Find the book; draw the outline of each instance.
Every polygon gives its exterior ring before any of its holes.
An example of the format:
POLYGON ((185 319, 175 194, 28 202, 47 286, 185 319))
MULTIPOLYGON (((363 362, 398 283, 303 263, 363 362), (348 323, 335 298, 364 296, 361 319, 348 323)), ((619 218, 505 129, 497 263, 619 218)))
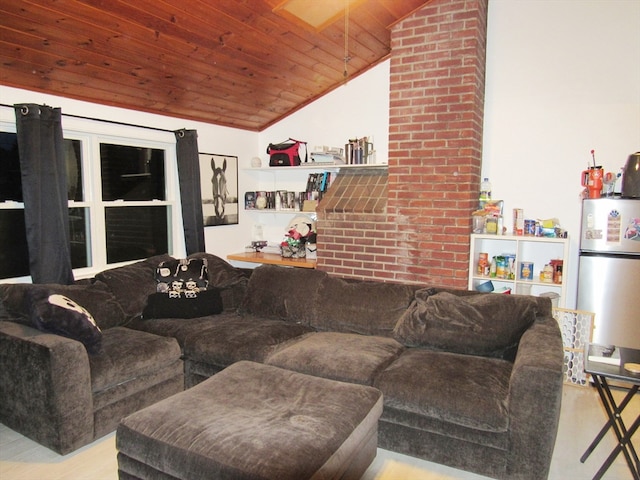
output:
POLYGON ((589 347, 588 360, 590 361, 602 363, 616 366, 620 366, 621 362, 619 349, 613 346, 592 345, 589 347))

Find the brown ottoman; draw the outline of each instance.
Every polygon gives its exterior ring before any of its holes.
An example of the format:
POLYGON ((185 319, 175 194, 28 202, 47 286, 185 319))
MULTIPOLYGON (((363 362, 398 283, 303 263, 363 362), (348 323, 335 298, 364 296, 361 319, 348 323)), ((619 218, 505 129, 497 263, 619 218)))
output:
POLYGON ((120 479, 178 479, 182 480, 211 479, 285 479, 298 480, 310 478, 344 479, 359 479, 375 457, 377 445, 377 424, 382 411, 382 394, 376 388, 324 379, 247 361, 240 361, 198 385, 124 418, 117 429, 116 442, 120 479))

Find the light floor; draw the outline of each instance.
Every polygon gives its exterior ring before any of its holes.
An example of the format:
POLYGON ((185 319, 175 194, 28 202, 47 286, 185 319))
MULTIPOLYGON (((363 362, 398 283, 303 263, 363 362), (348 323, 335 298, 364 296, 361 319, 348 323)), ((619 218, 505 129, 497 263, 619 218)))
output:
MULTIPOLYGON (((115 442, 115 433, 111 434, 69 455, 60 456, 0 424, 0 480, 117 480, 117 468, 115 442)), ((605 422, 605 414, 596 391, 590 387, 579 387, 566 385, 564 389, 560 425, 551 467, 550 480, 586 480, 592 478, 615 444, 611 431, 583 465, 578 459, 605 422)), ((482 480, 488 478, 379 449, 377 457, 364 475, 362 480, 482 480)), ((621 454, 602 480, 626 480, 632 477, 621 454)), ((636 395, 634 399, 624 412, 623 418, 633 418, 640 414, 640 395, 636 395)), ((616 398, 622 394, 615 392, 616 398)))

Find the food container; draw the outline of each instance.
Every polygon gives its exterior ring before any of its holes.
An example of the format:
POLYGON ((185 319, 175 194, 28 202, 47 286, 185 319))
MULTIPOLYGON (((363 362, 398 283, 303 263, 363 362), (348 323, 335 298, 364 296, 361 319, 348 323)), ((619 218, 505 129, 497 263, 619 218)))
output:
POLYGON ((481 283, 476 286, 476 290, 480 292, 484 292, 486 293, 491 292, 494 290, 494 286, 491 280, 481 283))
POLYGON ((523 209, 517 208, 513 208, 513 235, 523 235, 524 231, 524 214, 523 209))
POLYGON ((503 287, 493 291, 493 293, 504 294, 511 294, 511 290, 513 290, 509 287, 503 287))
POLYGON ((493 258, 496 265, 496 278, 506 279, 507 277, 507 262, 504 256, 497 256, 493 258))
POLYGON ((488 234, 497 234, 498 228, 498 219, 495 217, 489 217, 486 219, 485 226, 487 235, 488 234))
POLYGON ((519 277, 522 280, 533 280, 534 267, 534 263, 532 262, 522 261, 524 262, 520 262, 519 277))
POLYGON ((477 267, 477 274, 480 275, 488 275, 489 273, 489 268, 488 253, 482 252, 483 253, 479 253, 479 257, 477 267))
POLYGON ((535 220, 527 219, 525 220, 524 221, 524 235, 527 236, 535 236, 535 220))
POLYGON ((550 298, 552 303, 552 307, 558 308, 559 300, 560 295, 558 293, 554 292, 544 292, 539 295, 541 297, 546 297, 550 298))
POLYGON ((503 255, 505 259, 506 265, 505 269, 506 271, 506 278, 512 280, 516 278, 516 253, 504 253, 503 255))

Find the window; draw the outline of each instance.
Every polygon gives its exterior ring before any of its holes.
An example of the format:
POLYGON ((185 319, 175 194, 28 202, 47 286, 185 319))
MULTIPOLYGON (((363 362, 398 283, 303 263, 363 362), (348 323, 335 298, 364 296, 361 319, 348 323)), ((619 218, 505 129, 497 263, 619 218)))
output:
MULTIPOLYGON (((0 201, 5 203, 5 208, 0 209, 0 274, 0 278, 24 277, 29 275, 29 258, 27 246, 21 176, 17 137, 16 133, 8 132, 0 132, 0 201)), ((80 141, 74 140, 65 140, 64 148, 67 166, 68 200, 72 201, 81 201, 83 196, 81 151, 80 141)), ((88 260, 86 238, 84 234, 86 227, 86 212, 82 209, 70 208, 71 256, 73 268, 88 267, 88 260)))
MULTIPOLYGON (((92 274, 114 264, 146 258, 152 255, 171 252, 174 241, 181 234, 172 228, 176 224, 173 191, 168 182, 177 182, 176 173, 167 170, 168 161, 175 158, 175 144, 150 140, 65 130, 65 146, 69 207, 70 249, 75 278, 92 274)), ((29 276, 29 258, 27 249, 18 146, 15 125, 0 122, 0 279, 12 279, 29 276)))
POLYGON ((158 149, 100 143, 100 149, 102 199, 105 204, 105 218, 107 263, 114 263, 142 258, 168 251, 168 223, 169 219, 167 206, 149 205, 149 202, 166 200, 165 183, 165 151, 158 149))

